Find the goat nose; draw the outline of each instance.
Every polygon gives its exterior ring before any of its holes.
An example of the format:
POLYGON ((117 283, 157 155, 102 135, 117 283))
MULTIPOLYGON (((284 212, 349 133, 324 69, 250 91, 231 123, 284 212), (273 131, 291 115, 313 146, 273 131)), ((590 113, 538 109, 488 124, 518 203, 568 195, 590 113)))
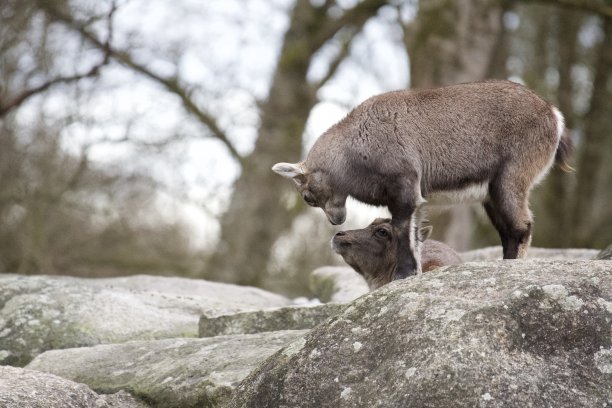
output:
POLYGON ((334 235, 337 237, 346 235, 346 232, 342 231, 339 232, 334 235))

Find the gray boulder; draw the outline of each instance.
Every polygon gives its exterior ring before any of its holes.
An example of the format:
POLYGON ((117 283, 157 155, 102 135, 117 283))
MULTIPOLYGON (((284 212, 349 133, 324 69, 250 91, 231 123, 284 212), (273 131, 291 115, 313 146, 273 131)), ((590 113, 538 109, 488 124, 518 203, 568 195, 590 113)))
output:
POLYGON ((312 330, 300 341, 292 344, 271 357, 242 382, 228 406, 235 407, 476 407, 602 407, 612 405, 612 264, 602 261, 562 261, 530 260, 483 262, 451 266, 429 273, 394 282, 356 300, 340 314, 312 330))
POLYGON ((211 315, 216 315, 247 310, 258 310, 263 308, 278 307, 291 304, 290 300, 286 297, 257 288, 195 279, 145 275, 134 275, 123 277, 87 279, 83 278, 72 278, 62 277, 62 279, 70 279, 94 287, 106 289, 125 289, 130 291, 147 292, 154 292, 181 297, 205 299, 211 315))
POLYGON ((367 284, 363 277, 356 272, 351 267, 345 266, 326 266, 315 269, 311 274, 309 286, 314 295, 323 302, 346 303, 354 300, 369 291, 367 284))
POLYGON ((27 369, 5 366, 0 366, 0 408, 47 408, 51 407, 74 408, 147 408, 147 404, 137 400, 125 392, 108 395, 98 395, 87 386, 49 374, 27 369))
MULTIPOLYGON (((347 266, 325 266, 314 270, 310 279, 310 288, 316 297, 325 302, 347 303, 368 292, 368 287, 363 277, 347 266)), ((527 259, 581 260, 604 259, 606 252, 602 251, 598 257, 598 251, 593 249, 560 249, 531 247, 528 252, 527 259)), ((502 246, 493 246, 464 252, 460 255, 464 262, 497 260, 502 259, 502 246)))
MULTIPOLYGON (((527 259, 543 259, 566 260, 592 260, 597 256, 598 251, 594 249, 572 248, 546 248, 530 247, 527 253, 527 259)), ((466 262, 479 261, 498 260, 503 258, 502 250, 502 246, 492 246, 463 252, 460 257, 466 262)))
POLYGON ((287 344, 304 336, 306 331, 284 331, 238 336, 224 336, 200 339, 166 339, 151 341, 135 341, 119 344, 49 351, 39 355, 26 368, 52 373, 68 379, 86 384, 95 391, 113 393, 124 390, 158 407, 170 408, 215 407, 227 402, 236 385, 264 360, 287 344))
POLYGON ((209 337, 222 335, 249 334, 263 332, 285 330, 299 330, 312 328, 342 311, 346 306, 341 304, 329 303, 306 307, 290 307, 250 312, 243 312, 229 315, 214 317, 201 316, 199 323, 199 337, 209 337))
POLYGON ((142 277, 95 280, 38 276, 0 275, 0 364, 23 366, 38 354, 46 350, 124 342, 129 340, 183 337, 196 337, 198 333, 198 322, 201 315, 214 316, 256 309, 285 306, 291 302, 286 298, 257 289, 176 278, 142 277), (178 294, 177 283, 184 289, 189 285, 202 292, 205 296, 178 294), (164 294, 164 281, 171 289, 164 294))
POLYGON ((597 260, 612 260, 612 245, 609 246, 599 252, 596 257, 597 260))

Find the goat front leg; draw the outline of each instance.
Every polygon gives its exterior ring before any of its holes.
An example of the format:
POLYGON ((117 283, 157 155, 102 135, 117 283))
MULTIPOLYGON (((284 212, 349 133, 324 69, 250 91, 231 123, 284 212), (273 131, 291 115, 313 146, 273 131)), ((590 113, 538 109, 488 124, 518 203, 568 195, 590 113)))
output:
POLYGON ((406 199, 403 204, 393 205, 389 208, 392 215, 392 223, 397 232, 398 242, 398 256, 396 270, 392 280, 403 279, 409 276, 416 275, 421 272, 420 253, 420 247, 417 234, 420 226, 418 217, 417 200, 411 199, 406 199))

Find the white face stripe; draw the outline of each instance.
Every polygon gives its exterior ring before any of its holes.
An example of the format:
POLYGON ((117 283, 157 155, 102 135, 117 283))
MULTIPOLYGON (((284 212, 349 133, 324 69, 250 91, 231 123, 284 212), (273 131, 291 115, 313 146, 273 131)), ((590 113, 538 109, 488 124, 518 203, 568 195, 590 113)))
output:
POLYGON ((415 259, 416 263, 416 274, 421 274, 421 255, 420 257, 421 243, 418 237, 418 228, 420 225, 420 220, 418 214, 419 210, 417 208, 411 216, 409 228, 410 249, 415 259))

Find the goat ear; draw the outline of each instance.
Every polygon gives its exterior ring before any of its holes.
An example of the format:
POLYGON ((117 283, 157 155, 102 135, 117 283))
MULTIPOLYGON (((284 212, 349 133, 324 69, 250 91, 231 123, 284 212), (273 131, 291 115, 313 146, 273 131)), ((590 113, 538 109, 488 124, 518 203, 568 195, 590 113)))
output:
POLYGON ((304 181, 304 177, 305 173, 303 168, 300 164, 282 163, 276 163, 272 168, 273 171, 280 175, 284 177, 293 179, 297 185, 301 185, 304 181))
POLYGON ((304 173, 303 168, 298 164, 284 163, 276 163, 272 168, 273 171, 279 174, 284 177, 289 178, 293 178, 299 175, 303 175, 304 173))
POLYGON ((423 242, 429 238, 433 230, 433 226, 429 225, 429 226, 422 227, 419 229, 418 238, 419 241, 423 242))

